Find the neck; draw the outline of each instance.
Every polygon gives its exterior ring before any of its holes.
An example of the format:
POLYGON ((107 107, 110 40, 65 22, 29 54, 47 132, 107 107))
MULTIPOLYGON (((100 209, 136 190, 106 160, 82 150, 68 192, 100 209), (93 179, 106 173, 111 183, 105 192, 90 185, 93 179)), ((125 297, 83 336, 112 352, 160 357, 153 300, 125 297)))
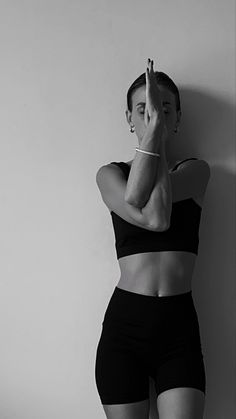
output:
POLYGON ((175 155, 174 157, 173 152, 171 153, 168 147, 168 145, 166 141, 161 141, 160 143, 159 152, 162 153, 163 157, 166 161, 166 163, 168 170, 172 169, 174 166, 176 162, 175 155))
POLYGON ((170 148, 168 143, 166 143, 165 146, 165 154, 168 167, 168 169, 174 168, 173 167, 176 163, 177 159, 177 155, 172 148, 170 148))

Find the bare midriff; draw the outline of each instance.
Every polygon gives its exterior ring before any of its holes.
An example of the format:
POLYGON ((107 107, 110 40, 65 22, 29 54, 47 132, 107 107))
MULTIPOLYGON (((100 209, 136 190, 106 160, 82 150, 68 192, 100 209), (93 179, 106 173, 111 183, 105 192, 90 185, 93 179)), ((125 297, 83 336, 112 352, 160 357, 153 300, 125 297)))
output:
POLYGON ((194 270, 195 260, 197 255, 193 253, 181 251, 163 251, 159 252, 151 252, 128 255, 119 259, 118 259, 121 275, 116 287, 129 291, 141 294, 155 296, 164 296, 184 293, 191 290, 193 270, 194 270))

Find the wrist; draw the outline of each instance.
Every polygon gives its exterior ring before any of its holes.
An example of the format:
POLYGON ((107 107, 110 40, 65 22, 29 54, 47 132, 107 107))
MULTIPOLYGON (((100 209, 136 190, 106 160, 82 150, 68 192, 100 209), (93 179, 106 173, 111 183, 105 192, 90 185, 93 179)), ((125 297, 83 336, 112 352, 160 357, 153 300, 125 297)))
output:
POLYGON ((143 149, 147 151, 155 152, 159 152, 158 151, 160 144, 160 139, 157 138, 157 136, 148 134, 150 135, 145 134, 142 139, 139 148, 143 149))
POLYGON ((162 141, 163 135, 163 128, 162 126, 158 126, 160 127, 154 131, 150 132, 151 131, 146 131, 141 141, 140 148, 143 148, 149 151, 159 152, 158 151, 158 150, 162 141))

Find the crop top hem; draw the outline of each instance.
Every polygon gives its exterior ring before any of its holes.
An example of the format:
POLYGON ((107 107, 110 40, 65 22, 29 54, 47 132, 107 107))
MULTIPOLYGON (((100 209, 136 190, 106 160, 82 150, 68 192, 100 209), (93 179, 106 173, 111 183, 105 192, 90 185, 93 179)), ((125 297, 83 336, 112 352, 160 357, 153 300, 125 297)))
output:
POLYGON ((151 242, 150 245, 150 249, 149 247, 145 242, 145 246, 144 243, 143 243, 139 245, 135 245, 133 244, 126 247, 124 246, 118 248, 117 251, 117 259, 120 259, 122 257, 134 254, 141 253, 157 252, 168 251, 179 251, 192 253, 196 255, 198 254, 197 245, 199 243, 196 243, 192 244, 192 247, 186 247, 186 242, 181 243, 177 242, 179 243, 171 243, 171 249, 169 243, 163 244, 165 243, 161 243, 161 250, 157 245, 156 249, 151 242), (144 246, 145 248, 145 252, 144 251, 144 246))

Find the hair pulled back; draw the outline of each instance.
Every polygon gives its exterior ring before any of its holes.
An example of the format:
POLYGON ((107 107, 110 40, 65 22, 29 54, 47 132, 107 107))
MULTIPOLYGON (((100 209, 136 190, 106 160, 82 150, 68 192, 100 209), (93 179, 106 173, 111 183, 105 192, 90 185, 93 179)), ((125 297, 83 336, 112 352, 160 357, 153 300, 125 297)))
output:
MULTIPOLYGON (((174 94, 176 103, 176 109, 177 111, 181 110, 180 97, 179 91, 176 85, 173 81, 166 73, 162 72, 157 72, 157 71, 154 73, 157 81, 158 85, 161 85, 167 88, 174 94)), ((129 88, 127 94, 127 108, 131 113, 132 111, 132 96, 135 90, 140 87, 144 85, 146 85, 146 75, 147 74, 143 73, 135 80, 129 88)))

